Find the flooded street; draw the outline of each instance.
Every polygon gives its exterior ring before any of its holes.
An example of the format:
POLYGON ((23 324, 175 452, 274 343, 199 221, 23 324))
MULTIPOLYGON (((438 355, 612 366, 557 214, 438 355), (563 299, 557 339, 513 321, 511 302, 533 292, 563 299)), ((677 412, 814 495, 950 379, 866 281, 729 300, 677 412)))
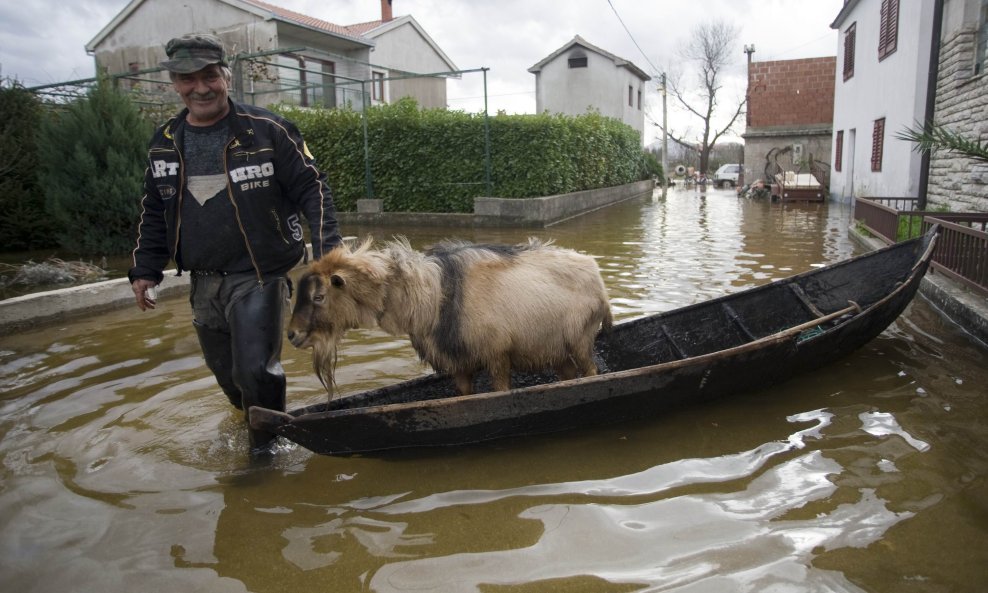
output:
MULTIPOLYGON (((273 460, 250 461, 242 418, 228 403, 202 362, 186 298, 175 296, 148 314, 134 308, 0 338, 0 580, 4 590, 31 593, 220 592, 631 592, 972 592, 988 590, 988 352, 919 296, 886 332, 847 359, 778 386, 623 425, 464 447, 348 457, 323 457, 291 444, 282 445, 273 460)), ((848 207, 837 204, 781 204, 739 199, 729 190, 673 191, 665 198, 628 202, 542 230, 492 229, 343 228, 348 236, 405 234, 417 248, 448 237, 487 242, 516 242, 535 235, 597 256, 618 322, 708 299, 860 254, 847 233, 848 207)), ((426 374, 406 340, 364 329, 351 332, 340 355, 336 382, 344 395, 426 374)), ((283 361, 289 376, 289 408, 320 402, 326 394, 312 372, 310 354, 285 342, 283 361)))

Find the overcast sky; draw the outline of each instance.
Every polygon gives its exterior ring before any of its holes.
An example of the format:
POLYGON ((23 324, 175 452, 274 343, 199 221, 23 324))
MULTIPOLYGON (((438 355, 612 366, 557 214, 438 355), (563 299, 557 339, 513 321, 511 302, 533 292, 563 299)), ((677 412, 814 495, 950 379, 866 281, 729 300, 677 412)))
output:
MULTIPOLYGON (((740 28, 735 59, 723 91, 724 105, 744 95, 746 57, 742 46, 754 44, 753 61, 781 60, 836 55, 839 34, 829 27, 843 5, 843 0, 678 0, 393 0, 394 16, 412 15, 461 70, 488 67, 488 105, 490 112, 535 113, 534 75, 526 70, 579 34, 590 43, 630 61, 652 75, 665 71, 690 73, 679 55, 693 28, 702 21, 724 20, 740 28)), ((128 0, 1 0, 0 5, 0 77, 15 79, 27 87, 94 77, 93 60, 83 47, 128 4, 128 0)), ((292 10, 341 25, 380 19, 380 0, 267 0, 292 10)), ((449 107, 475 113, 483 108, 482 77, 475 73, 449 85, 449 107)), ((661 133, 651 123, 661 119, 661 102, 654 79, 646 96, 646 141, 651 141, 661 133)), ((698 136, 699 122, 687 116, 669 103, 670 128, 683 137, 698 136)), ((183 0, 171 0, 179 10, 183 0)))

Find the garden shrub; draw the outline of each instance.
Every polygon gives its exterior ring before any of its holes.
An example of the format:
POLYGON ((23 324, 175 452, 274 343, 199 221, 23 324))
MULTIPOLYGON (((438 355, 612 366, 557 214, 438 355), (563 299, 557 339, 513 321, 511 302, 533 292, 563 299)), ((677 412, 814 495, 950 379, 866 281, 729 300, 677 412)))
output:
MULTIPOLYGON (((621 122, 593 113, 577 116, 541 114, 533 115, 497 115, 489 118, 491 173, 491 191, 486 190, 484 160, 484 115, 438 109, 419 109, 415 101, 407 98, 390 105, 367 108, 367 140, 373 197, 383 199, 386 212, 473 212, 473 197, 484 196, 512 198, 538 197, 618 185, 649 178, 661 170, 653 157, 650 163, 636 131, 621 122)), ((361 114, 350 109, 329 110, 281 106, 274 108, 297 124, 320 167, 327 173, 338 211, 355 211, 357 199, 367 197, 366 168, 364 156, 364 123, 361 114)))
POLYGON ((143 175, 146 164, 146 148, 152 132, 152 125, 143 118, 134 103, 106 79, 102 77, 85 98, 58 109, 51 109, 42 120, 38 147, 40 168, 48 213, 58 226, 56 234, 59 245, 70 253, 93 255, 124 254, 133 247, 142 191, 143 175))
POLYGON ((0 164, 0 223, 0 235, 3 239, 1 248, 5 251, 28 250, 52 247, 56 244, 53 221, 46 213, 44 195, 39 185, 38 170, 37 134, 43 108, 35 95, 15 81, 6 86, 0 87, 0 164))

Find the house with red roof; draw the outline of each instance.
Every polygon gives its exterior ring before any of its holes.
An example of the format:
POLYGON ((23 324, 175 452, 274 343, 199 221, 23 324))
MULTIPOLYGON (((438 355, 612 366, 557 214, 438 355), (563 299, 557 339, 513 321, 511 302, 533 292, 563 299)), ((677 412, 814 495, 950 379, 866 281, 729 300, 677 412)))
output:
POLYGON ((168 0, 133 0, 85 46, 99 69, 111 74, 130 74, 132 81, 145 77, 167 82, 166 74, 152 72, 165 57, 164 46, 170 38, 189 33, 211 33, 223 40, 234 76, 233 95, 239 100, 260 105, 286 102, 309 106, 337 107, 347 105, 359 110, 365 105, 389 103, 407 95, 426 108, 446 108, 446 80, 459 69, 411 15, 393 16, 392 0, 381 0, 381 19, 369 22, 343 25, 296 12, 259 0, 184 0, 181 4, 168 0))

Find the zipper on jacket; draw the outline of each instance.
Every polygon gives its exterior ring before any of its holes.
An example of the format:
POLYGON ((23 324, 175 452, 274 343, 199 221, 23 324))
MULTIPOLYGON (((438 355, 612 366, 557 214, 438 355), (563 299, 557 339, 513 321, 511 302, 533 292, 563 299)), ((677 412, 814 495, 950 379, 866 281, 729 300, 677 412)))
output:
POLYGON ((230 177, 228 166, 228 152, 236 138, 234 137, 225 147, 223 155, 223 168, 226 179, 227 193, 230 201, 234 208, 237 224, 243 237, 248 254, 255 269, 259 288, 263 291, 264 285, 263 276, 252 249, 245 229, 242 223, 238 205, 234 197, 230 177))
POLYGON ((179 164, 177 204, 175 215, 175 238, 171 256, 176 260, 176 266, 178 269, 178 274, 181 275, 181 266, 177 265, 178 258, 179 254, 178 250, 180 241, 182 217, 182 208, 184 189, 184 158, 173 135, 171 139, 176 154, 179 160, 179 164))

